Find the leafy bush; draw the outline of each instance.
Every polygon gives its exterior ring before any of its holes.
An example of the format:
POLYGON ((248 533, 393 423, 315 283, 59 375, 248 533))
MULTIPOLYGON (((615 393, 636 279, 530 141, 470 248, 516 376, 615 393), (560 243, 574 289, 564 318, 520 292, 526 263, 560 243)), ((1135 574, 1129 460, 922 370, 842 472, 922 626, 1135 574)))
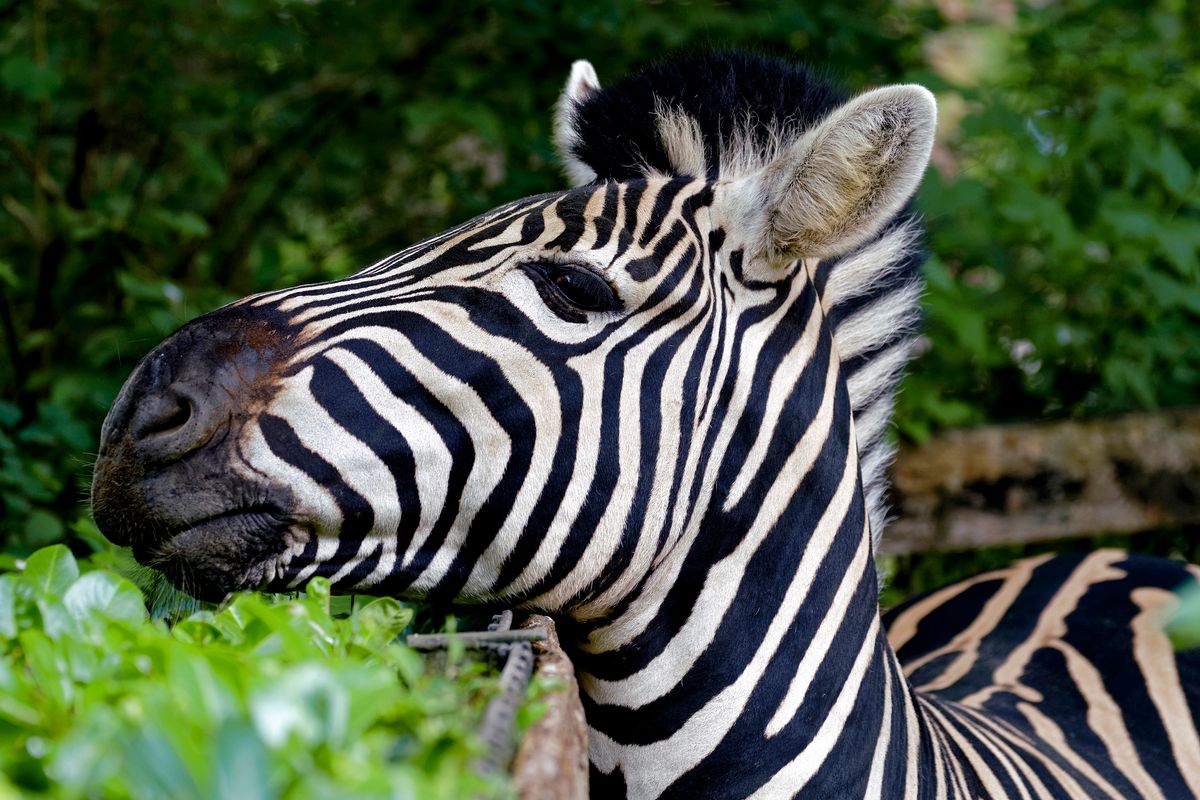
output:
POLYGON ((563 186, 550 147, 550 110, 572 59, 592 58, 604 82, 671 50, 713 46, 750 47, 793 55, 823 66, 851 87, 918 79, 939 92, 943 124, 936 161, 917 200, 930 226, 927 349, 908 379, 897 416, 902 437, 918 441, 943 428, 989 421, 1101 413, 1193 402, 1200 396, 1200 182, 1200 129, 1191 118, 1200 103, 1200 5, 1179 0, 965 3, 948 0, 873 0, 858 4, 702 0, 680 7, 623 0, 591 7, 509 0, 433 5, 379 0, 339 3, 238 0, 218 5, 146 0, 97 3, 78 0, 0 1, 0 254, 0 549, 23 554, 58 539, 85 553, 88 529, 80 510, 101 417, 135 360, 186 319, 245 293, 341 275, 505 200, 563 186))
POLYGON ((890 3, 874 0, 852 14, 833 6, 810 10, 758 0, 735 8, 707 0, 679 10, 627 0, 584 9, 512 0, 434 5, 410 2, 296 3, 279 0, 239 0, 218 5, 146 0, 96 3, 77 0, 0 1, 0 229, 0 458, 0 548, 21 553, 64 537, 79 552, 86 550, 74 530, 102 415, 136 360, 186 319, 250 292, 340 276, 501 202, 563 186, 549 143, 552 106, 573 58, 593 57, 608 81, 655 53, 702 43, 721 30, 719 43, 805 49, 813 60, 837 65, 856 82, 881 81, 897 70, 897 25, 865 25, 860 14, 885 17, 890 3))
POLYGON ((927 268, 928 351, 914 367, 898 414, 903 432, 918 440, 946 425, 1104 413, 1194 403, 1200 395, 1200 132, 1193 115, 1200 101, 1200 5, 1169 0, 1137 5, 1114 1, 1050 3, 1024 7, 1017 18, 967 19, 930 36, 925 46, 934 70, 926 81, 942 91, 943 143, 919 197, 931 231, 927 268))
POLYGON ((480 750, 471 733, 493 682, 483 675, 484 668, 451 654, 448 671, 428 669, 422 657, 394 640, 410 623, 412 612, 393 599, 375 599, 342 619, 332 613, 327 581, 315 580, 297 601, 242 593, 220 611, 198 611, 172 625, 148 617, 142 593, 133 583, 104 568, 84 572, 64 545, 35 551, 17 570, 0 574, 0 797, 212 798, 473 797, 502 795, 505 786, 475 777, 469 766, 480 750))

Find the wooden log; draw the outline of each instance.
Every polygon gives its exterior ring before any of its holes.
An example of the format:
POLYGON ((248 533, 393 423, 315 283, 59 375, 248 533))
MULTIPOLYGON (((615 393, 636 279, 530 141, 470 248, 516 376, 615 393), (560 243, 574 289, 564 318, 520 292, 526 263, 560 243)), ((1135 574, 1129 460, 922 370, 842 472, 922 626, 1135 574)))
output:
POLYGON ((893 469, 892 521, 883 533, 881 551, 897 554, 931 550, 957 550, 1108 533, 1131 533, 1200 523, 1200 409, 1191 408, 1094 420, 987 427, 948 433, 919 447, 902 450, 893 469))
POLYGON ((587 727, 572 664, 560 646, 553 621, 548 617, 532 614, 522 627, 544 631, 545 637, 533 645, 536 656, 535 673, 558 682, 560 688, 542 699, 548 706, 546 713, 525 732, 518 749, 513 769, 518 796, 523 800, 587 800, 589 793, 589 779, 587 727))

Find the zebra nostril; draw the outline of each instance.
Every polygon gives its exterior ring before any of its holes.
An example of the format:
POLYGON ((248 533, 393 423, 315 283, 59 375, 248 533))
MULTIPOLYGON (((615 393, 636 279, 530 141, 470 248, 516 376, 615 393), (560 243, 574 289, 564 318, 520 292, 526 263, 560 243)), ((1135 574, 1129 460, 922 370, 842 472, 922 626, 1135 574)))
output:
POLYGON ((139 438, 145 438, 178 430, 186 425, 193 415, 193 406, 190 398, 178 395, 164 403, 154 410, 155 415, 145 420, 136 434, 139 438))
POLYGON ((205 406, 200 397, 185 384, 176 383, 142 397, 135 412, 129 430, 142 455, 156 460, 177 458, 203 445, 209 436, 212 414, 205 414, 205 406))

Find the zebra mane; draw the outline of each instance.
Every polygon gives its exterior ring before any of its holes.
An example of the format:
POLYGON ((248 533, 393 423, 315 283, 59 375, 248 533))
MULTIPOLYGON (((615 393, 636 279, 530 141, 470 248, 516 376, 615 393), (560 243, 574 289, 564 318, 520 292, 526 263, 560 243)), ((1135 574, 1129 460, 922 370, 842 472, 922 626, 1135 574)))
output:
POLYGON ((573 180, 584 177, 570 167, 583 167, 599 180, 627 180, 654 174, 730 179, 768 164, 782 148, 847 100, 847 94, 803 65, 750 53, 722 52, 686 55, 664 61, 602 90, 596 85, 581 101, 560 106, 559 145, 573 180))
MULTIPOLYGON (((576 184, 633 179, 658 175, 734 179, 762 168, 848 99, 845 92, 807 67, 782 59, 740 52, 686 55, 666 60, 603 89, 587 62, 577 62, 558 107, 556 142, 569 178, 576 184)), ((830 324, 849 392, 857 436, 866 503, 876 546, 886 521, 887 468, 896 449, 887 436, 897 385, 910 358, 919 317, 921 228, 916 215, 908 208, 897 214, 876 237, 844 255, 818 263, 814 275, 830 324)))

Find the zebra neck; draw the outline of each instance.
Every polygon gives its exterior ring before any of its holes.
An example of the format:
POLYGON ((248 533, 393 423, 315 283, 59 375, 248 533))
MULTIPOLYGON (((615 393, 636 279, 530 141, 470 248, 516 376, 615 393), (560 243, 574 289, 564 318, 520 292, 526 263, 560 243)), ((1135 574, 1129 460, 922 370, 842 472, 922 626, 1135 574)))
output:
POLYGON ((681 662, 671 658, 673 638, 659 659, 622 681, 607 681, 587 671, 621 650, 574 649, 589 729, 593 797, 652 798, 662 796, 729 798, 756 797, 934 797, 926 789, 939 783, 949 791, 948 797, 969 796, 976 783, 968 765, 960 764, 951 749, 953 710, 911 688, 885 635, 874 598, 876 576, 868 549, 865 564, 857 551, 825 612, 803 608, 790 625, 778 623, 761 642, 750 637, 713 636, 697 657, 681 662), (826 624, 804 625, 813 616, 826 624))
POLYGON ((904 680, 881 623, 877 599, 878 586, 849 390, 812 284, 799 283, 782 303, 773 333, 752 347, 765 380, 745 390, 720 393, 714 420, 732 419, 703 441, 696 487, 675 500, 688 522, 660 553, 650 574, 598 621, 564 625, 564 641, 571 642, 588 720, 596 796, 656 797, 661 795, 709 797, 788 796, 809 785, 817 797, 860 797, 904 786, 936 751, 917 697, 904 680))
MULTIPOLYGON (((594 634, 574 651, 591 735, 594 796, 655 797, 664 794, 710 797, 785 796, 811 785, 814 797, 878 796, 914 778, 936 751, 916 697, 905 680, 881 625, 877 600, 877 581, 853 449, 832 448, 845 458, 843 480, 813 491, 829 493, 826 504, 810 504, 808 536, 776 530, 740 559, 717 548, 718 559, 697 559, 681 565, 653 620, 636 638, 613 626, 611 638, 594 634), (814 521, 811 508, 825 509, 814 521)), ((700 532, 714 539, 728 539, 728 529, 700 532)), ((709 522, 731 523, 724 514, 709 514, 709 522)), ((775 523, 786 526, 789 513, 775 523)))

